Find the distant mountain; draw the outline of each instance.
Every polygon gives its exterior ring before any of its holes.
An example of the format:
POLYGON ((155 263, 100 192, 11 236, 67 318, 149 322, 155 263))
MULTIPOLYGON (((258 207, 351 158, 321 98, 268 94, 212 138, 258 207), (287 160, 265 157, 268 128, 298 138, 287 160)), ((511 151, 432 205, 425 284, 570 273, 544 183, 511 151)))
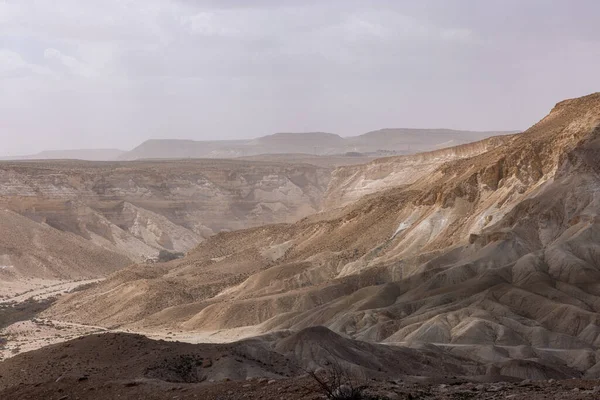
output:
POLYGON ((75 159, 93 161, 110 161, 118 159, 122 155, 126 153, 126 151, 115 149, 76 149, 74 150, 53 150, 43 151, 37 154, 9 157, 2 157, 0 160, 28 160, 57 159, 75 159))
POLYGON ((306 133, 278 133, 266 136, 253 140, 249 143, 250 151, 265 154, 289 153, 326 154, 331 154, 340 153, 340 149, 346 148, 346 140, 340 136, 336 134, 321 132, 308 132, 306 133))
POLYGON ((119 160, 153 159, 200 158, 230 158, 245 155, 243 151, 249 140, 205 141, 182 140, 176 139, 153 139, 144 142, 140 145, 132 150, 120 156, 119 160))
POLYGON ((399 128, 395 129, 382 129, 351 137, 344 137, 327 132, 277 133, 253 139, 239 140, 213 140, 201 141, 177 139, 152 139, 144 142, 130 151, 124 151, 117 149, 97 149, 51 150, 29 155, 9 157, 0 157, 0 160, 18 160, 75 159, 93 161, 105 161, 151 159, 214 158, 233 158, 275 154, 301 154, 315 156, 343 155, 347 153, 375 157, 410 154, 434 150, 477 141, 494 136, 517 133, 517 131, 468 131, 445 129, 420 129, 399 128))
POLYGON ((480 140, 493 136, 515 133, 517 131, 463 131, 444 129, 384 129, 353 137, 342 137, 335 134, 323 132, 291 133, 277 133, 250 140, 202 141, 167 139, 148 140, 131 151, 121 155, 120 160, 130 160, 154 158, 219 158, 246 157, 265 154, 279 154, 302 153, 316 155, 337 155, 351 152, 366 153, 386 152, 390 154, 406 154, 443 148, 480 140))
POLYGON ((354 151, 365 152, 374 152, 380 150, 393 150, 400 153, 412 153, 435 150, 440 148, 449 147, 481 140, 494 136, 516 133, 518 131, 466 131, 446 129, 417 129, 398 128, 394 129, 383 129, 369 132, 359 136, 346 138, 346 141, 354 146, 354 151))

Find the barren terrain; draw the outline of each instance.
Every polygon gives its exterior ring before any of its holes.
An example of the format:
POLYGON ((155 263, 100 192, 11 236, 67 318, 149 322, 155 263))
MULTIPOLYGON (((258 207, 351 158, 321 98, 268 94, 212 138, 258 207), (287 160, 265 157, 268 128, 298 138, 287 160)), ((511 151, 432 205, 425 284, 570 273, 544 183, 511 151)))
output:
MULTIPOLYGON (((0 386, 11 399, 35 395, 110 398, 117 393, 153 398, 168 390, 180 398, 308 398, 319 394, 306 372, 327 372, 337 363, 352 375, 368 382, 367 388, 383 398, 594 398, 598 396, 600 329, 600 93, 558 103, 545 118, 521 134, 488 138, 481 141, 415 155, 377 159, 361 165, 344 165, 332 170, 304 164, 303 178, 288 179, 310 199, 317 198, 305 215, 284 213, 302 219, 216 233, 203 239, 182 258, 163 263, 141 262, 116 271, 103 280, 62 296, 35 319, 7 326, 14 334, 6 348, 14 348, 18 335, 25 335, 20 347, 31 349, 50 342, 54 345, 8 358, 0 366, 0 386), (65 331, 61 338, 49 330, 46 339, 38 339, 48 328, 65 331), (111 331, 102 335, 88 335, 104 329, 111 331), (39 374, 28 373, 35 364, 39 374)), ((290 194, 277 181, 277 197, 290 194)), ((69 237, 86 242, 80 233, 68 231, 69 237)), ((246 220, 260 221, 259 215, 245 212, 246 220)), ((10 210, 9 217, 26 218, 10 210)))
POLYGON ((206 238, 218 232, 249 227, 267 223, 290 222, 315 212, 319 209, 329 181, 330 169, 304 164, 285 164, 276 162, 211 160, 180 160, 174 161, 133 162, 29 161, 0 163, 0 226, 5 234, 0 237, 0 296, 48 285, 82 279, 100 278, 132 263, 156 258, 161 250, 184 254, 206 238))
MULTIPOLYGON (((449 160, 443 159, 415 181, 412 176, 394 178, 389 188, 380 187, 341 208, 333 207, 293 224, 279 224, 216 235, 200 245, 184 259, 161 265, 136 265, 112 275, 98 286, 62 298, 44 314, 59 320, 146 331, 165 329, 212 333, 251 327, 253 332, 296 331, 320 324, 351 338, 413 347, 425 342, 442 345, 454 354, 485 364, 488 373, 520 378, 555 379, 586 376, 593 379, 598 374, 596 350, 598 332, 597 295, 595 285, 598 264, 597 221, 599 178, 598 174, 600 95, 595 95, 559 103, 546 118, 522 134, 481 145, 474 154, 449 160)), ((372 167, 358 171, 372 179, 372 167)), ((379 163, 398 163, 394 158, 379 163)))
POLYGON ((14 357, 0 364, 0 396, 4 399, 31 399, 35 398, 58 399, 166 399, 323 399, 324 393, 315 381, 304 372, 313 363, 326 363, 328 354, 335 354, 347 365, 352 357, 351 365, 358 377, 356 382, 362 387, 363 397, 382 400, 417 399, 596 399, 600 391, 600 381, 565 380, 522 381, 500 376, 495 380, 479 374, 482 368, 467 361, 462 367, 454 365, 462 361, 432 346, 416 350, 363 344, 342 339, 327 331, 310 329, 296 334, 281 334, 228 344, 198 345, 150 340, 138 335, 109 333, 89 336, 14 357), (305 344, 318 341, 321 350, 313 354, 298 352, 305 344))

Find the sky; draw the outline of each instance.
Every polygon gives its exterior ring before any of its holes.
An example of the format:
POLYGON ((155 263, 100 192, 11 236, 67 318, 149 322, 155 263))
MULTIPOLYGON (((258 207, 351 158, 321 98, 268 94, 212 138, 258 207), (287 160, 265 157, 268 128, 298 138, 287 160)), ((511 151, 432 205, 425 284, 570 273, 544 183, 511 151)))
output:
POLYGON ((557 101, 600 91, 600 1, 589 0, 245 0, 0 0, 0 155, 27 154, 49 149, 116 148, 127 150, 150 138, 213 139, 251 138, 278 132, 324 131, 351 136, 382 128, 447 128, 477 130, 522 130, 541 119, 557 101))

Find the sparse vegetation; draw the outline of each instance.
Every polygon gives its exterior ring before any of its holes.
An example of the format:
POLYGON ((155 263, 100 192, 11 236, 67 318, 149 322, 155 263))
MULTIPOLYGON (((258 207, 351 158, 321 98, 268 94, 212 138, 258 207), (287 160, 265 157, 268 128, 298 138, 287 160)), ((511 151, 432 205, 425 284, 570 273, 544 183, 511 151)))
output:
POLYGON ((367 388, 365 377, 358 377, 353 374, 349 368, 344 367, 336 357, 331 356, 326 359, 324 368, 306 371, 311 378, 317 383, 320 390, 327 399, 334 400, 371 400, 372 398, 364 392, 367 388))
POLYGON ((98 286, 99 282, 90 282, 88 283, 82 284, 70 290, 72 291, 69 292, 73 293, 82 291, 93 288, 97 286, 98 286))
POLYGON ((53 297, 41 300, 28 299, 22 303, 14 304, 4 304, 0 305, 0 328, 3 328, 16 322, 30 320, 53 304, 56 300, 56 298, 53 297))
POLYGON ((161 250, 158 255, 158 262, 166 262, 182 258, 186 255, 185 254, 181 252, 170 252, 166 250, 161 250))
POLYGON ((155 378, 164 380, 168 382, 187 383, 193 383, 202 381, 203 379, 198 373, 198 369, 206 366, 207 364, 203 358, 199 357, 184 355, 170 359, 164 359, 162 363, 154 367, 148 368, 146 371, 145 376, 151 378, 155 378))

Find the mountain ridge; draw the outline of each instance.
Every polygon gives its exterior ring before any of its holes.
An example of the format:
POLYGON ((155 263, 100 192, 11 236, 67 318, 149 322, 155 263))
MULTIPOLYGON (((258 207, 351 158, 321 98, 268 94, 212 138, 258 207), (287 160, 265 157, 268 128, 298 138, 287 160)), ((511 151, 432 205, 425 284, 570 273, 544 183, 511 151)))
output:
POLYGON ((250 157, 262 155, 303 153, 313 155, 343 155, 347 153, 367 153, 371 156, 379 156, 387 154, 405 154, 421 152, 476 141, 492 136, 513 134, 519 131, 476 131, 445 129, 384 128, 355 136, 343 137, 337 134, 324 132, 280 132, 250 139, 215 140, 173 139, 148 139, 132 149, 127 151, 114 148, 92 149, 45 150, 35 154, 0 157, 0 160, 12 161, 19 160, 63 160, 68 159, 94 161, 126 161, 146 159, 215 158, 250 157))
POLYGON ((225 141, 204 141, 169 139, 154 139, 144 142, 119 158, 125 160, 149 158, 247 157, 265 154, 292 153, 305 153, 315 155, 336 155, 348 153, 369 153, 386 152, 393 154, 403 154, 431 150, 442 147, 479 140, 492 136, 515 133, 515 131, 465 131, 445 129, 386 129, 369 132, 358 136, 346 137, 327 132, 277 133, 253 139, 225 141))

